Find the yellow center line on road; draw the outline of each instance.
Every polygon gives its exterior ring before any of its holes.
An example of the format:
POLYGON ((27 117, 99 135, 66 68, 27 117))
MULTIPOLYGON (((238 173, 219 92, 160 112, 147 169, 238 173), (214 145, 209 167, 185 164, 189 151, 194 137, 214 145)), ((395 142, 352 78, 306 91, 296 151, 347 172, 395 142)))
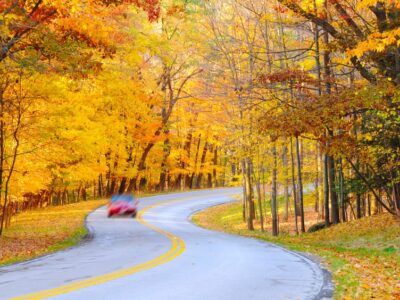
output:
POLYGON ((174 259, 183 253, 185 249, 185 244, 183 240, 173 234, 148 223, 143 219, 143 215, 148 211, 152 209, 160 206, 183 201, 189 198, 177 200, 168 201, 148 206, 138 213, 137 221, 141 224, 167 237, 171 242, 171 247, 168 251, 153 259, 143 263, 127 268, 122 269, 109 273, 97 276, 84 280, 60 286, 55 288, 37 292, 22 296, 12 298, 12 300, 28 300, 44 299, 72 292, 78 290, 97 285, 130 275, 162 265, 174 259))

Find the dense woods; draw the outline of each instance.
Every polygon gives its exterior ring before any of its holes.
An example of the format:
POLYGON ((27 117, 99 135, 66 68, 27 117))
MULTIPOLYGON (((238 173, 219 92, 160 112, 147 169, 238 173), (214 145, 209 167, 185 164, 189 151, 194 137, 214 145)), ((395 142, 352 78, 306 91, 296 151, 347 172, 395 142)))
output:
POLYGON ((283 221, 287 220, 289 207, 293 207, 296 232, 306 232, 304 193, 313 190, 315 201, 314 209, 325 224, 317 224, 311 230, 384 211, 399 216, 399 96, 398 92, 399 76, 399 3, 362 1, 351 3, 336 1, 317 2, 295 1, 279 1, 275 3, 264 1, 233 1, 208 5, 209 30, 213 33, 214 50, 220 69, 229 79, 228 84, 235 94, 230 103, 237 111, 237 130, 232 130, 239 134, 237 158, 241 161, 243 180, 243 217, 251 231, 256 214, 256 202, 260 208, 259 219, 263 217, 260 198, 266 195, 259 187, 268 185, 272 219, 272 235, 279 235, 279 195, 283 195, 283 221))
POLYGON ((400 121, 399 117, 400 101, 400 4, 397 0, 317 1, 290 0, 262 1, 249 0, 213 1, 180 0, 144 1, 1 0, 0 5, 0 205, 1 232, 13 214, 23 209, 67 203, 124 192, 160 191, 243 185, 243 218, 250 230, 257 218, 262 228, 266 216, 265 203, 271 206, 272 234, 279 235, 281 221, 294 216, 294 232, 303 232, 318 220, 308 220, 304 200, 306 194, 313 194, 313 209, 325 226, 382 212, 400 216, 400 121))

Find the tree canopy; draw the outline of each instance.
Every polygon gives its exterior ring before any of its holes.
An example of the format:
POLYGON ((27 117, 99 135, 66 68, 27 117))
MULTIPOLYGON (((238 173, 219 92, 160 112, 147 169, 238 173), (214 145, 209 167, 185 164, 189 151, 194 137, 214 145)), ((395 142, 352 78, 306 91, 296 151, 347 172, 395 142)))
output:
POLYGON ((0 181, 2 225, 10 203, 28 201, 35 195, 49 194, 48 204, 61 204, 70 199, 101 197, 115 193, 243 185, 243 216, 250 230, 257 215, 263 219, 262 200, 270 190, 274 235, 279 233, 279 194, 284 196, 284 219, 292 209, 296 217, 296 231, 304 231, 309 225, 304 214, 303 192, 312 183, 315 196, 315 209, 327 226, 383 210, 400 216, 400 115, 400 3, 395 0, 318 1, 294 0, 260 1, 251 0, 207 1, 183 0, 100 0, 78 1, 38 0, 32 1, 4 0, 0 4, 0 181))

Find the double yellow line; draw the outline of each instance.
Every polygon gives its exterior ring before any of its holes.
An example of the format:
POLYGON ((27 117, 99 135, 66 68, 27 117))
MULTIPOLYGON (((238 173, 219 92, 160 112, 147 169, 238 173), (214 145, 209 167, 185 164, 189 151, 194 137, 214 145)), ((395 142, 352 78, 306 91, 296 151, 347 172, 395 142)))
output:
POLYGON ((19 297, 11 298, 15 300, 29 299, 30 300, 43 299, 69 293, 78 290, 97 285, 130 275, 164 264, 174 259, 183 253, 185 249, 184 241, 180 238, 147 222, 143 219, 143 215, 148 211, 159 206, 181 201, 184 199, 172 201, 164 202, 157 204, 151 205, 140 211, 137 217, 137 221, 143 225, 167 237, 171 242, 171 248, 163 254, 153 259, 143 263, 127 268, 94 277, 55 288, 33 293, 19 297))

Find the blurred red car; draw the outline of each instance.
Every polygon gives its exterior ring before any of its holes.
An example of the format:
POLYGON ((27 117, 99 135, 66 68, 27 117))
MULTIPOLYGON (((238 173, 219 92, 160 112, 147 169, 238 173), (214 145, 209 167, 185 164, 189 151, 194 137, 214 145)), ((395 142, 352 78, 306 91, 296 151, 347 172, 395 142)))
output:
POLYGON ((108 206, 108 217, 112 217, 114 215, 131 215, 132 217, 136 217, 138 209, 138 201, 136 200, 135 199, 133 195, 127 194, 122 194, 120 195, 116 195, 112 196, 111 200, 108 206))

